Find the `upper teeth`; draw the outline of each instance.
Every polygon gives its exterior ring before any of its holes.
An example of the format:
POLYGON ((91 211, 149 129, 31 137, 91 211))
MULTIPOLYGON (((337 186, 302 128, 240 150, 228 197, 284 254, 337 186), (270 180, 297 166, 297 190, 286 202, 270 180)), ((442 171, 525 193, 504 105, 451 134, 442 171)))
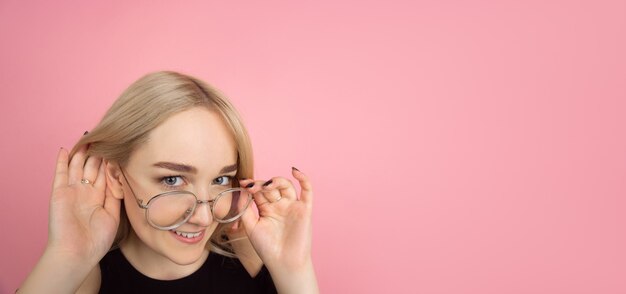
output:
POLYGON ((175 231, 177 235, 182 236, 186 238, 194 238, 200 235, 201 233, 202 232, 193 233, 189 233, 185 232, 175 231))

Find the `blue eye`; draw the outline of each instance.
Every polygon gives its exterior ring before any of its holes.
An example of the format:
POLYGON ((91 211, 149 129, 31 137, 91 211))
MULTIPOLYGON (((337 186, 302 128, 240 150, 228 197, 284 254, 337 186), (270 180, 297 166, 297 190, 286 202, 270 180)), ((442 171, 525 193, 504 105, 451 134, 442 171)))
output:
POLYGON ((214 183, 220 185, 226 186, 231 184, 231 176, 222 176, 213 180, 214 183))
POLYGON ((182 185, 182 177, 178 176, 166 176, 168 177, 163 177, 161 180, 162 183, 167 186, 178 186, 182 185))

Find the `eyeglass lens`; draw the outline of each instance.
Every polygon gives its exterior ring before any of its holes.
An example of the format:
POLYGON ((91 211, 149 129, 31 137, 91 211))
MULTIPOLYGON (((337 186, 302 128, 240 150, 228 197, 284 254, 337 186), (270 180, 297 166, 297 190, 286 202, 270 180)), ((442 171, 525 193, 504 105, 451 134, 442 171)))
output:
MULTIPOLYGON (((165 228, 173 226, 180 225, 188 220, 196 207, 197 203, 196 197, 188 193, 173 193, 154 198, 150 203, 148 209, 147 214, 149 222, 156 227, 165 228)), ((221 192, 214 200, 212 210, 213 218, 219 222, 226 222, 231 221, 243 214, 249 203, 251 198, 248 193, 237 190, 221 192)))

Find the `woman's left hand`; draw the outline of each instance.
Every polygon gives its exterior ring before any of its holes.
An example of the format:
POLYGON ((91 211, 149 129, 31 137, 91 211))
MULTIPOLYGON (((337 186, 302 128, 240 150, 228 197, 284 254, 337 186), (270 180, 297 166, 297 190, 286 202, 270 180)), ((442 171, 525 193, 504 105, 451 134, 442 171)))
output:
POLYGON ((251 243, 261 259, 271 272, 275 269, 282 271, 300 272, 312 269, 311 250, 312 226, 311 222, 313 194, 312 187, 306 175, 294 168, 291 173, 299 182, 302 189, 299 199, 295 188, 290 180, 282 177, 275 177, 268 181, 240 180, 240 186, 244 187, 255 184, 247 190, 253 194, 254 201, 258 209, 258 215, 250 207, 242 217, 241 222, 251 243))

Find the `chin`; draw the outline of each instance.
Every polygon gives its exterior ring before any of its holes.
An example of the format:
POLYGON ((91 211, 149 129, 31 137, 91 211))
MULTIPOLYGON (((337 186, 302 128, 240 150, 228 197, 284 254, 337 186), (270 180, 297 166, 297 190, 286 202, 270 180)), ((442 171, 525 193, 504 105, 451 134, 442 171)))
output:
POLYGON ((179 241, 174 239, 172 243, 166 242, 173 246, 167 246, 170 248, 163 248, 165 252, 162 254, 173 262, 179 265, 188 265, 192 264, 196 262, 202 258, 205 251, 207 251, 206 247, 208 240, 209 236, 204 236, 203 240, 195 244, 183 244, 179 241))
POLYGON ((175 254, 167 257, 171 260, 171 261, 178 265, 184 266, 193 264, 200 260, 202 256, 202 252, 198 253, 200 254, 192 254, 194 255, 189 254, 183 255, 179 254, 175 254))
POLYGON ((194 247, 194 248, 181 249, 179 248, 168 250, 168 252, 164 255, 173 262, 179 265, 188 265, 192 264, 196 262, 202 258, 205 251, 206 251, 205 247, 201 246, 194 247))

